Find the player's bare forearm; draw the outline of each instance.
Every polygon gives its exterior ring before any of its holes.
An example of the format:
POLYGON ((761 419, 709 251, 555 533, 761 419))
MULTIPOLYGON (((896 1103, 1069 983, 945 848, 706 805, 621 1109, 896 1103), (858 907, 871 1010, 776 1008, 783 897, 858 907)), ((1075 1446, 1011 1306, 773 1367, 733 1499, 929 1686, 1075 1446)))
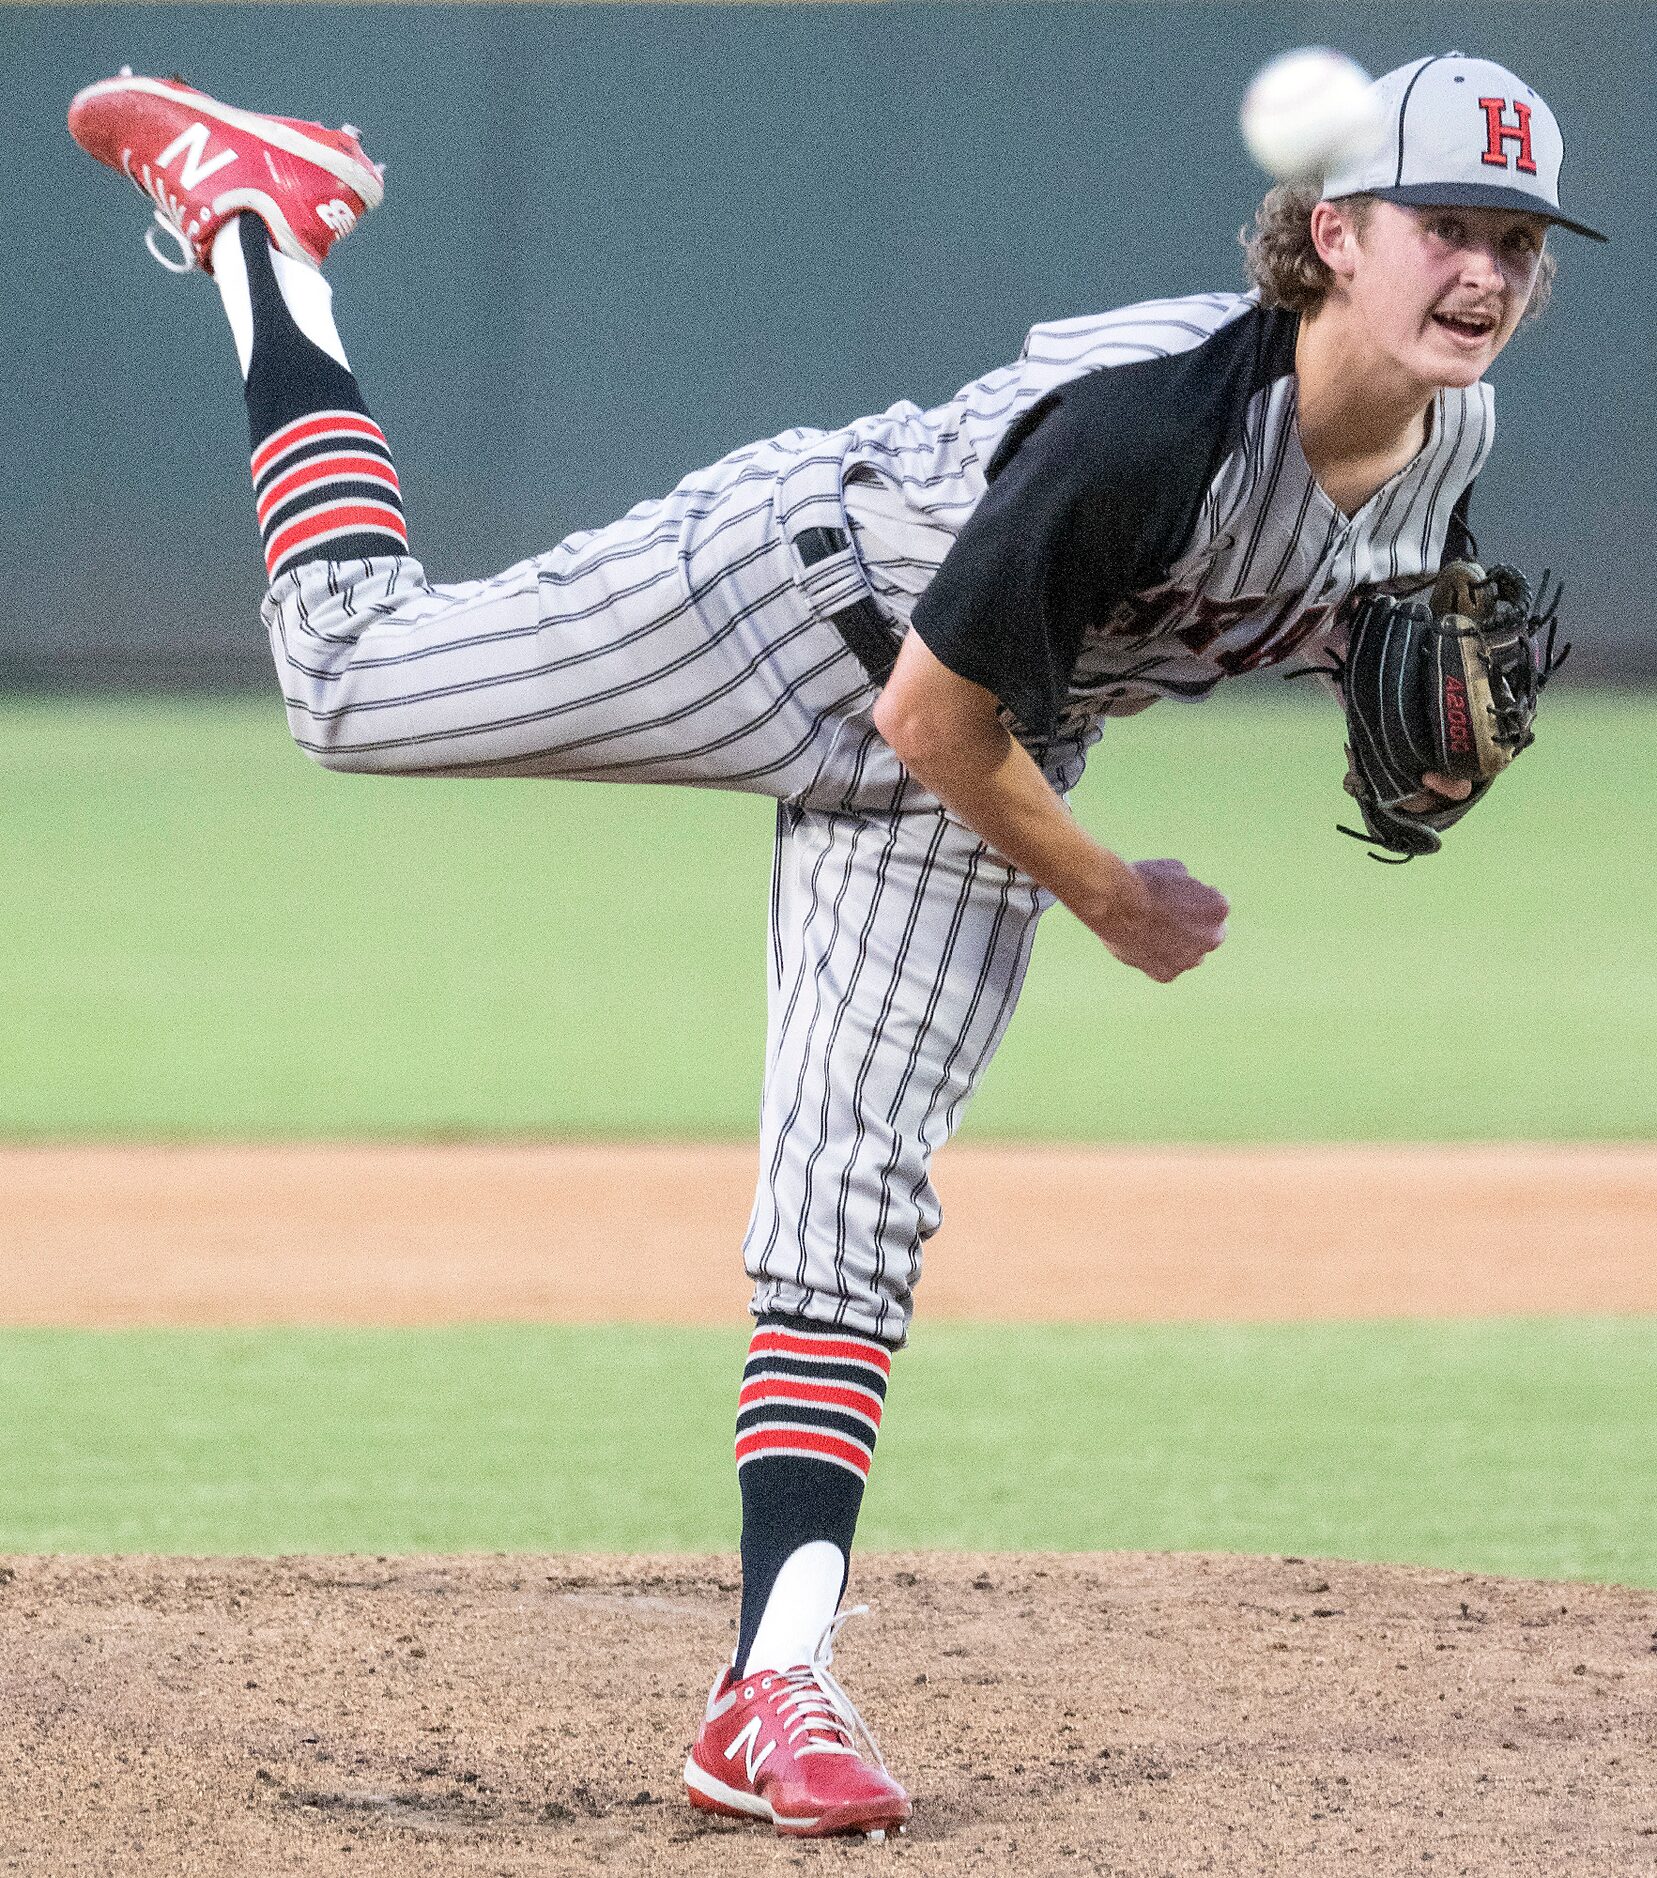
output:
POLYGON ((1058 898, 1122 960, 1163 982, 1190 968, 1220 942, 1227 908, 1223 897, 1192 879, 1177 861, 1127 862, 1083 830, 1029 755, 1000 723, 996 699, 989 691, 949 671, 911 631, 874 713, 875 724, 908 770, 992 849, 1058 898))
POLYGON ((875 724, 911 773, 993 849, 1055 895, 1090 926, 1107 917, 1120 901, 1132 905, 1144 896, 1131 867, 1081 828, 1027 753, 999 722, 993 695, 946 669, 912 633, 874 713, 875 724))

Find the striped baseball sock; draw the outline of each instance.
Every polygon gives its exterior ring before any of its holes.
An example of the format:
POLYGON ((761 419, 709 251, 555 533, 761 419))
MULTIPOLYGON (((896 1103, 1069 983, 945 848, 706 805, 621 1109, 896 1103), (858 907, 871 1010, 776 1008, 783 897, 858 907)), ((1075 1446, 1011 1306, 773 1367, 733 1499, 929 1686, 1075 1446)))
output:
POLYGON ((213 272, 231 324, 245 380, 255 496, 269 580, 303 562, 406 554, 409 550, 399 484, 384 435, 368 411, 333 324, 330 289, 318 271, 273 250, 256 215, 238 215, 217 233, 212 250, 213 272))
POLYGON ((735 1662, 740 1671, 790 1668, 809 1660, 844 1591, 857 1518, 880 1424, 891 1359, 888 1345, 796 1317, 761 1317, 752 1337, 739 1400, 736 1447, 742 1503, 742 1610, 735 1662))

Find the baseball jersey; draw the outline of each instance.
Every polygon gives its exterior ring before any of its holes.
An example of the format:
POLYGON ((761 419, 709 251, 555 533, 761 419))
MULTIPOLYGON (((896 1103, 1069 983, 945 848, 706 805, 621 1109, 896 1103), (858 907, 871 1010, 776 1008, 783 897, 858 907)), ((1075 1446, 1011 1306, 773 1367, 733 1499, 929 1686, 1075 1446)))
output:
POLYGON ((1300 318, 1248 295, 1212 292, 1033 327, 1018 361, 967 385, 945 406, 926 412, 908 402, 848 428, 842 470, 846 516, 870 590, 895 619, 917 631, 944 665, 993 691, 1027 739, 1041 745, 1090 740, 1100 717, 1132 711, 1159 697, 1202 698, 1223 678, 1309 652, 1327 640, 1355 590, 1410 586, 1436 570, 1465 519, 1465 499, 1494 439, 1493 397, 1487 385, 1441 390, 1431 405, 1424 448, 1350 517, 1318 487, 1299 443, 1294 352, 1300 318))

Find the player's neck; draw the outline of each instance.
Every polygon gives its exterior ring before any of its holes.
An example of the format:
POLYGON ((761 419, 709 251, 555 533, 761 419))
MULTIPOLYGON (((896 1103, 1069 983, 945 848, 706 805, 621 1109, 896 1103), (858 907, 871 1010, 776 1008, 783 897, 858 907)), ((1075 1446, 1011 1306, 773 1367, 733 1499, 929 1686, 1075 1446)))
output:
POLYGON ((1362 463, 1391 462, 1400 466, 1422 449, 1427 437, 1427 415, 1438 389, 1408 372, 1369 344, 1359 323, 1345 316, 1345 307, 1329 304, 1315 317, 1303 318, 1296 344, 1297 415, 1302 447, 1315 471, 1362 463))

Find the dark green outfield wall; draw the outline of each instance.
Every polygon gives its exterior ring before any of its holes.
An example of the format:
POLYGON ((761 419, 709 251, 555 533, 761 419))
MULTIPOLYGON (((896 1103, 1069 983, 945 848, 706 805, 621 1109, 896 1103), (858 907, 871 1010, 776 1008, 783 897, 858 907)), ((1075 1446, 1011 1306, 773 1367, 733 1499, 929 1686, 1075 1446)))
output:
POLYGON ((1262 187, 1235 140, 1235 99, 1256 63, 1289 44, 1331 39, 1377 70, 1452 42, 1501 57, 1537 80, 1561 113, 1572 149, 1567 199, 1624 238, 1608 251, 1566 237, 1556 310, 1497 367, 1503 431, 1479 498, 1487 543, 1568 570, 1583 663, 1656 666, 1651 308, 1657 301, 1652 215, 1657 14, 1652 8, 1097 5, 726 6, 0 8, 0 120, 7 129, 0 516, 0 685, 258 678, 266 657, 254 614, 260 587, 234 360, 211 287, 167 276, 141 253, 142 204, 70 145, 62 116, 73 89, 120 66, 184 74, 234 100, 358 125, 389 171, 388 205, 343 247, 332 270, 347 347, 398 454, 417 542, 438 577, 483 574, 663 489, 682 471, 756 435, 800 422, 832 424, 903 395, 929 402, 1014 354, 1030 321, 1239 280, 1233 237, 1262 187))

